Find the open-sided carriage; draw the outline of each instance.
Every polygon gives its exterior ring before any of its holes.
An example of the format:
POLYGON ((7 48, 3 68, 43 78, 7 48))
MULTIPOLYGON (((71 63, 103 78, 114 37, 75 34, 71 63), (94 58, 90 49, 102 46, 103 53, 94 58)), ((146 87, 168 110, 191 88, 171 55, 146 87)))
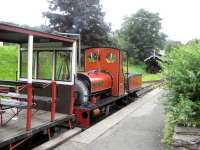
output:
POLYGON ((14 26, 0 23, 0 41, 13 43, 17 43, 19 45, 18 56, 18 62, 17 81, 0 81, 0 149, 3 147, 8 146, 13 149, 28 139, 33 135, 44 130, 50 131, 49 129, 57 124, 68 123, 74 118, 73 114, 74 94, 74 82, 76 61, 77 41, 78 40, 67 37, 43 32, 35 31, 14 26))

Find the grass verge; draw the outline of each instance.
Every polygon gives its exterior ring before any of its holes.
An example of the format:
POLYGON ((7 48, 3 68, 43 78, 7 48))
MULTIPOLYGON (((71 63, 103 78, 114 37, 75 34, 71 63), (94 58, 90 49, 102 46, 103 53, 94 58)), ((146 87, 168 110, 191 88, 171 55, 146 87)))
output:
POLYGON ((175 123, 173 115, 169 112, 167 112, 165 116, 165 125, 163 133, 163 137, 162 142, 164 144, 165 148, 165 150, 171 150, 171 147, 173 135, 175 126, 175 123))
POLYGON ((13 45, 15 46, 0 46, 0 80, 16 80, 17 63, 18 59, 17 52, 17 46, 13 45))
POLYGON ((155 74, 151 74, 147 72, 146 73, 146 68, 145 64, 140 64, 142 65, 129 65, 129 72, 138 73, 142 74, 142 81, 148 81, 157 80, 161 80, 161 74, 159 73, 155 74))

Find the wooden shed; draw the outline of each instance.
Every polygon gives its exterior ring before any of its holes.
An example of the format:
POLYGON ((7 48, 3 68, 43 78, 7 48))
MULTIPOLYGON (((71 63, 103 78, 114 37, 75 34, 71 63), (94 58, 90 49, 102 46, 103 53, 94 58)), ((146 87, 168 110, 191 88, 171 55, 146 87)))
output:
POLYGON ((153 73, 157 73, 161 70, 161 66, 160 66, 159 62, 162 62, 161 56, 163 55, 160 54, 155 52, 155 49, 153 53, 153 54, 144 60, 144 61, 147 66, 147 68, 146 68, 148 72, 153 73))

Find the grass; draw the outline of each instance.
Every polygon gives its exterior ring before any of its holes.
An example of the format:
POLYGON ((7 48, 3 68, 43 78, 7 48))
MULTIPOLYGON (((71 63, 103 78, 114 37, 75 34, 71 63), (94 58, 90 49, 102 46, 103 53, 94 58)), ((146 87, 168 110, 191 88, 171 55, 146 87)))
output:
POLYGON ((175 123, 173 115, 169 112, 167 112, 165 116, 165 125, 163 134, 162 143, 164 144, 165 148, 165 150, 171 150, 171 147, 173 135, 175 126, 176 123, 175 123))
MULTIPOLYGON (((17 45, 13 45, 9 46, 0 46, 0 80, 16 80, 17 62, 17 45)), ((143 64, 141 65, 129 65, 129 72, 135 73, 139 73, 142 74, 142 80, 144 81, 159 80, 161 79, 160 74, 151 74, 146 72, 145 65, 143 64)))
POLYGON ((18 56, 17 55, 17 46, 15 45, 13 46, 0 46, 0 80, 16 80, 17 63, 18 56))
POLYGON ((155 74, 151 74, 147 72, 146 73, 146 68, 145 64, 140 64, 142 65, 129 65, 129 72, 138 73, 142 74, 142 81, 146 81, 159 80, 161 79, 161 77, 160 73, 155 74))

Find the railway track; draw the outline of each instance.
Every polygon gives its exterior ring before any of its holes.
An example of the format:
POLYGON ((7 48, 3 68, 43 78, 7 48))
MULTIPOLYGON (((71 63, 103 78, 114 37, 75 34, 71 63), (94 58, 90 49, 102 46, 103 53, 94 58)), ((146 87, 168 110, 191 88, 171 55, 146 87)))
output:
POLYGON ((143 81, 142 83, 142 87, 137 93, 138 96, 140 96, 144 95, 154 89, 164 84, 164 80, 154 80, 152 81, 143 81))

